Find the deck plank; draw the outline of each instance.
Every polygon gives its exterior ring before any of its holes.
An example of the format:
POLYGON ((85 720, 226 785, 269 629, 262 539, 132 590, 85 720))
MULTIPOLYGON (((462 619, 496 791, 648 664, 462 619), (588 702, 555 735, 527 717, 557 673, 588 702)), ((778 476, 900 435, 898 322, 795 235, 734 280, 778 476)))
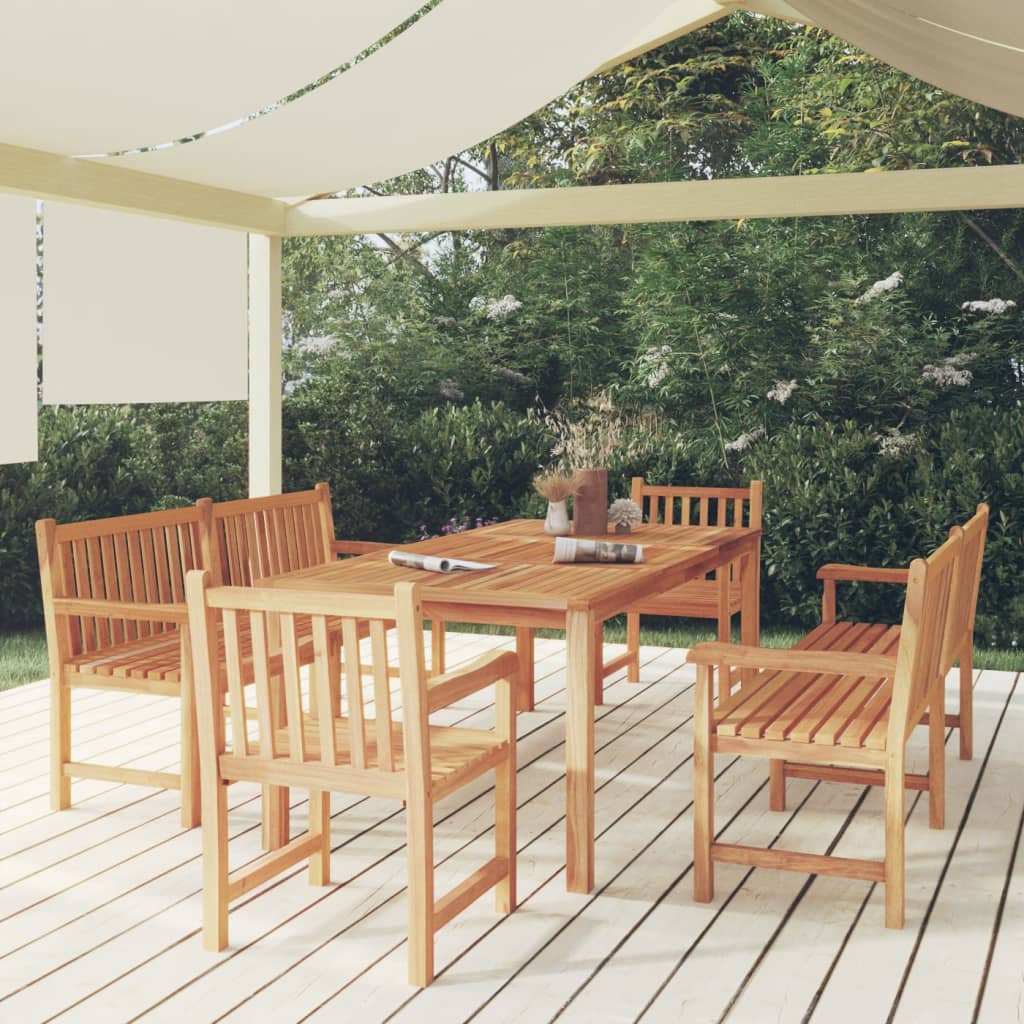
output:
MULTIPOLYGON (((517 1021, 835 1021, 891 1018, 896 1022, 957 1019, 1016 1020, 1024 1007, 1020 951, 1024 943, 1024 789, 1024 690, 1013 673, 979 672, 976 687, 976 759, 947 761, 948 828, 928 830, 926 800, 916 793, 908 803, 908 925, 901 933, 882 928, 881 886, 718 864, 713 904, 691 902, 692 674, 678 650, 643 648, 640 685, 612 676, 597 715, 597 888, 585 897, 564 888, 564 643, 537 641, 537 711, 519 716, 519 910, 501 918, 484 897, 437 935, 438 980, 424 992, 405 985, 404 811, 391 802, 334 795, 332 872, 344 884, 313 889, 300 867, 240 902, 232 911, 230 949, 209 955, 199 945, 199 834, 179 829, 177 794, 86 780, 76 784, 73 809, 51 815, 46 799, 47 684, 0 693, 0 737, 6 732, 0 810, 0 1020, 291 1021, 517 1021)), ((762 843, 847 856, 873 856, 881 851, 880 791, 791 779, 787 812, 769 812, 763 761, 717 757, 716 822, 724 841, 762 843)), ((132 694, 76 692, 76 737, 85 749, 136 764, 176 766, 177 715, 172 702, 132 694)), ((438 885, 444 889, 475 868, 491 853, 494 809, 486 778, 437 806, 438 885)), ((233 866, 259 854, 259 788, 240 784, 230 788, 233 866)), ((494 718, 486 691, 443 711, 442 720, 485 726, 494 718)), ((448 646, 453 664, 511 639, 451 633, 448 646)), ((294 832, 305 826, 306 799, 293 793, 294 832)), ((920 764, 924 730, 911 743, 920 764)))

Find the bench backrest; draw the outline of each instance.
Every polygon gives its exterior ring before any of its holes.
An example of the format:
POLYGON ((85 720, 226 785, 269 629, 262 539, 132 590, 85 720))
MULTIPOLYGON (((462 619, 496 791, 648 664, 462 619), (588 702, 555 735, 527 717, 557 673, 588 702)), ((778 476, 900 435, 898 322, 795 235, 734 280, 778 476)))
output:
POLYGON ((215 764, 225 749, 225 727, 216 680, 218 676, 217 620, 223 623, 225 669, 230 697, 231 746, 233 756, 354 769, 391 775, 399 768, 397 755, 403 755, 410 772, 429 763, 425 670, 422 637, 422 614, 417 584, 398 583, 392 596, 321 594, 274 588, 212 587, 209 573, 193 572, 187 580, 190 630, 192 634, 202 765, 215 764), (393 722, 389 685, 385 628, 397 621, 402 704, 401 735, 393 722), (242 691, 243 656, 248 653, 247 637, 251 637, 252 676, 255 686, 257 736, 247 733, 244 695, 242 691), (299 669, 299 624, 311 628, 315 657, 310 693, 304 700, 299 669), (268 617, 276 617, 280 636, 281 665, 271 661, 268 617), (346 734, 336 742, 334 723, 340 712, 339 676, 346 696, 346 734), (374 716, 368 717, 362 684, 363 672, 372 673, 374 716), (371 650, 370 663, 361 665, 359 636, 367 623, 371 650), (316 750, 302 718, 316 720, 321 742, 316 750), (284 692, 284 714, 270 683, 279 674, 284 692), (336 643, 329 642, 328 630, 341 626, 341 656, 336 643), (287 729, 287 756, 279 739, 280 729, 287 729))
POLYGON ((686 526, 739 527, 761 528, 762 523, 762 481, 752 480, 749 488, 727 488, 650 485, 641 477, 633 477, 630 497, 641 508, 647 522, 686 526))
POLYGON ((212 542, 214 583, 218 585, 251 586, 268 577, 327 563, 333 559, 331 544, 335 540, 329 490, 326 484, 318 484, 314 489, 260 498, 251 498, 212 504, 212 542))
POLYGON ((930 692, 935 685, 945 685, 941 667, 945 640, 953 612, 955 586, 964 546, 964 529, 958 526, 951 530, 949 539, 925 559, 915 559, 910 566, 894 680, 887 743, 888 749, 900 748, 928 708, 930 692))
POLYGON ((206 567, 202 522, 209 500, 187 508, 58 525, 53 519, 39 520, 36 525, 37 542, 44 607, 51 650, 57 650, 55 630, 59 630, 60 647, 68 656, 99 650, 111 644, 165 632, 172 624, 93 615, 53 615, 52 598, 96 599, 144 604, 183 604, 185 596, 184 579, 188 570, 206 567))
POLYGON ((963 539, 963 550, 958 564, 951 602, 950 614, 944 641, 940 669, 944 676, 973 643, 974 626, 989 517, 989 506, 983 503, 978 505, 975 515, 962 527, 963 539))

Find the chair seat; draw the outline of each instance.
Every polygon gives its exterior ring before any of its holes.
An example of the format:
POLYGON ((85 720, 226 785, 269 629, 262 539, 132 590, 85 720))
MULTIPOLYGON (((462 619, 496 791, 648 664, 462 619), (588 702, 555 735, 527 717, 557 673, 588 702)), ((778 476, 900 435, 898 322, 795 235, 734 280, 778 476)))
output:
MULTIPOLYGON (((434 786, 443 789, 445 782, 457 774, 464 781, 490 768, 507 746, 507 742, 490 731, 444 726, 429 726, 431 771, 434 786)), ((267 763, 260 755, 259 742, 253 742, 249 757, 237 757, 232 753, 224 754, 223 772, 233 778, 249 777, 245 762, 252 762, 252 778, 258 780, 263 777, 259 765, 267 763)), ((352 769, 350 721, 346 716, 335 718, 335 734, 339 768, 352 769)), ((304 715, 303 728, 308 762, 320 762, 320 729, 315 719, 304 715)), ((365 721, 366 733, 366 770, 379 780, 379 758, 374 719, 365 721)), ((392 725, 392 756, 395 773, 403 773, 406 766, 401 722, 392 725)), ((274 731, 278 758, 275 765, 290 754, 290 739, 286 727, 274 731)))
MULTIPOLYGON (((718 614, 718 582, 713 579, 695 579, 687 582, 655 596, 645 599, 643 603, 628 610, 649 615, 668 615, 680 617, 709 618, 716 618, 718 614)), ((729 611, 734 614, 742 609, 742 587, 738 581, 729 581, 729 611)))
MULTIPOLYGON (((104 676, 112 678, 143 680, 179 684, 181 680, 180 630, 175 626, 165 632, 112 645, 76 656, 67 662, 67 674, 72 679, 77 675, 104 676)), ((313 659, 313 645, 310 619, 298 617, 296 624, 299 640, 300 664, 310 664, 313 659)), ((240 623, 240 641, 244 661, 251 664, 252 644, 248 621, 244 616, 240 623)), ((218 663, 224 665, 223 630, 218 624, 218 663)), ((332 636, 340 642, 340 626, 331 629, 332 636)), ((361 623, 360 639, 368 635, 368 627, 361 623)))
MULTIPOLYGON (((891 702, 892 677, 869 677, 786 671, 762 671, 720 703, 712 712, 717 735, 752 739, 787 740, 831 746, 884 750, 891 702)), ((883 624, 837 623, 818 627, 798 644, 796 649, 875 654, 894 657, 899 644, 900 628, 883 624)))

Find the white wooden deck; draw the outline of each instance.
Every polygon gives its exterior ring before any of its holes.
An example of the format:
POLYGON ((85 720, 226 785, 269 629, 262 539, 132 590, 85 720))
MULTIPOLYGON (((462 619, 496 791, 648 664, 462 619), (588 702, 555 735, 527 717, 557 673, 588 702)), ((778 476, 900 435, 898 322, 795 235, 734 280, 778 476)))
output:
MULTIPOLYGON (((717 899, 707 906, 691 903, 691 674, 678 650, 645 647, 641 685, 613 682, 597 718, 597 887, 591 896, 568 895, 564 888, 563 646, 538 640, 538 710, 519 717, 519 910, 501 919, 487 896, 438 935, 439 980, 422 993, 405 986, 404 820, 402 808, 374 799, 334 798, 333 887, 310 888, 302 868, 241 902, 231 913, 231 947, 221 954, 205 953, 198 938, 200 833, 180 830, 177 794, 84 780, 75 783, 73 810, 49 814, 46 793, 47 689, 43 682, 0 694, 0 1022, 220 1021, 622 1021, 1007 1022, 1024 1020, 1024 687, 1013 673, 980 672, 976 685, 976 759, 948 761, 948 826, 941 833, 928 830, 926 801, 911 793, 908 802, 907 928, 885 931, 880 887, 867 883, 717 865, 717 899)), ((754 841, 849 856, 880 856, 882 841, 880 793, 850 786, 792 780, 788 812, 769 812, 763 762, 722 757, 716 791, 718 824, 725 841, 754 841)), ((170 700, 80 691, 74 701, 76 752, 165 771, 176 763, 176 708, 170 700)), ((441 886, 475 867, 488 853, 493 815, 490 793, 483 785, 441 805, 436 830, 441 886)), ((259 853, 259 800, 255 788, 231 787, 234 866, 259 853)), ((450 639, 452 664, 502 640, 466 635, 450 639)), ((481 699, 454 710, 451 718, 487 724, 492 709, 481 699)), ((304 827, 305 807, 296 792, 295 829, 304 827)))

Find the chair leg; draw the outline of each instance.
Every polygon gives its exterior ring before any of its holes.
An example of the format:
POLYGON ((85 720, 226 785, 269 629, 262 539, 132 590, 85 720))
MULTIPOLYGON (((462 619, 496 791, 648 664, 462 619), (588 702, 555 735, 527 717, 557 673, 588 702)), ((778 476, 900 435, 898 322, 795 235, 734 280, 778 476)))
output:
POLYGON ((518 662, 518 685, 516 698, 518 711, 532 711, 535 707, 534 629, 527 627, 516 627, 515 633, 518 662))
POLYGON ((640 618, 639 613, 633 612, 627 612, 627 649, 630 659, 627 665, 627 681, 635 683, 639 681, 640 618))
POLYGON ((784 811, 786 807, 785 782, 785 761, 781 759, 770 759, 769 764, 769 801, 770 809, 774 811, 784 811))
POLYGON ((201 816, 200 775, 195 696, 191 665, 192 654, 187 632, 183 630, 180 693, 180 734, 181 819, 182 827, 189 830, 200 825, 201 816))
POLYGON ((203 779, 201 798, 202 806, 202 844, 203 912, 202 937, 203 947, 210 951, 221 951, 228 945, 228 839, 227 788, 212 771, 209 777, 203 779))
POLYGON ((445 637, 446 625, 444 621, 434 619, 431 623, 431 674, 440 674, 445 672, 445 637))
POLYGON ((902 928, 904 924, 904 881, 905 843, 904 804, 905 800, 904 779, 905 764, 903 756, 890 756, 886 764, 884 793, 885 811, 885 927, 890 928, 902 928))
POLYGON ((945 824, 945 720, 944 679, 940 677, 935 681, 928 718, 929 754, 928 781, 929 803, 929 826, 933 829, 943 829, 945 824))
POLYGON ((711 671, 709 666, 699 665, 695 695, 694 736, 694 860, 693 895, 696 902, 711 902, 714 894, 714 872, 711 851, 714 829, 714 760, 711 748, 711 671))
POLYGON ((409 947, 408 975, 410 985, 426 988, 432 981, 434 976, 434 886, 432 802, 426 794, 412 793, 407 801, 407 839, 409 911, 408 941, 409 947))
POLYGON ((960 656, 959 677, 960 688, 959 705, 959 755, 961 760, 971 760, 973 756, 973 646, 968 642, 960 656))
POLYGON ((495 856, 507 860, 507 875, 497 885, 495 891, 495 907, 497 912, 506 914, 515 909, 517 901, 516 889, 516 787, 515 744, 513 739, 511 756, 496 768, 495 779, 496 820, 495 841, 495 856))
POLYGON ((52 810, 68 809, 71 805, 71 779, 64 774, 64 767, 71 759, 71 700, 70 689, 56 676, 50 682, 50 802, 52 810))
POLYGON ((330 793, 326 791, 315 791, 311 790, 309 794, 309 832, 312 836, 319 835, 321 839, 320 849, 309 857, 309 880, 312 885, 330 885, 330 855, 331 851, 330 816, 330 793))

